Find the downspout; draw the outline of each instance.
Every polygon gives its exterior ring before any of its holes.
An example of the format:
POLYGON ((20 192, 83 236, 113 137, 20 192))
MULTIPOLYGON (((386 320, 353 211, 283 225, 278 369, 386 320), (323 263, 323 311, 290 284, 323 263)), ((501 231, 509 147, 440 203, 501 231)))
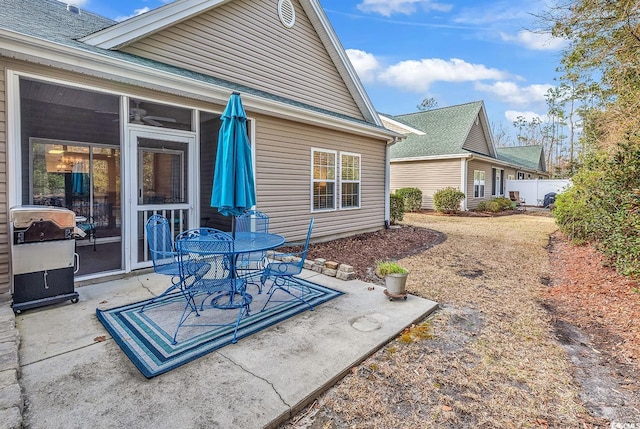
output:
POLYGON ((468 190, 468 162, 474 159, 473 155, 462 159, 461 160, 461 185, 460 190, 465 194, 465 198, 462 201, 460 205, 460 211, 467 211, 468 207, 467 202, 469 197, 468 190))
POLYGON ((384 221, 385 229, 389 229, 390 225, 390 165, 390 147, 399 141, 399 137, 394 137, 393 140, 387 142, 385 150, 385 182, 384 187, 385 197, 384 201, 385 207, 385 214, 384 212, 385 219, 384 221))

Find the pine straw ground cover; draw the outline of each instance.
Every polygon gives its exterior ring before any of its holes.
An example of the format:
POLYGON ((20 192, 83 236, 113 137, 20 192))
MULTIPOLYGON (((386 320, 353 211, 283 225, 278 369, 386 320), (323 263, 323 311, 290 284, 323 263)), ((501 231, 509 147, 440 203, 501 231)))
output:
POLYGON ((552 316, 545 308, 546 294, 553 275, 547 248, 550 236, 556 229, 553 218, 521 215, 481 218, 434 216, 422 214, 406 214, 404 223, 445 233, 446 238, 442 243, 400 261, 410 272, 407 288, 410 293, 439 302, 442 308, 421 325, 407 331, 353 369, 350 374, 282 427, 287 428, 372 428, 551 427, 562 428, 597 427, 581 403, 578 384, 572 377, 572 367, 566 353, 555 337, 552 316))

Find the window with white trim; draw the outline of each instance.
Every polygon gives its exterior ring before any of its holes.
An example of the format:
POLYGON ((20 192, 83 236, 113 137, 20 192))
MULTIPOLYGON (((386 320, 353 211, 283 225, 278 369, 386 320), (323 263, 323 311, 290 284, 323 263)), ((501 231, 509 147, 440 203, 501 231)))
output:
POLYGON ((312 211, 331 210, 335 210, 336 206, 336 172, 337 152, 335 151, 312 149, 312 211))
POLYGON ((360 155, 352 153, 340 152, 341 203, 340 208, 344 209, 360 207, 360 182, 361 178, 360 171, 360 155))
POLYGON ((484 197, 485 193, 485 171, 474 170, 474 198, 480 198, 484 197))
POLYGON ((508 180, 515 180, 515 176, 513 174, 509 174, 507 177, 508 180))

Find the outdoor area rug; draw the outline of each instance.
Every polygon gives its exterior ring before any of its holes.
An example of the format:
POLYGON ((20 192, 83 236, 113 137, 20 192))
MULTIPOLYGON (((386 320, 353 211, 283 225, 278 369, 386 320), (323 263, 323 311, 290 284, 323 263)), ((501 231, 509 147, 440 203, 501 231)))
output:
MULTIPOLYGON (((195 323, 195 314, 191 315, 185 324, 180 328, 177 338, 177 344, 172 344, 175 328, 185 305, 185 298, 179 294, 172 294, 147 305, 142 313, 138 311, 151 300, 143 301, 107 310, 95 310, 98 318, 126 354, 145 377, 150 378, 171 370, 231 343, 233 338, 234 326, 189 326, 189 323, 195 323)), ((282 300, 287 302, 270 302, 264 311, 260 311, 269 296, 266 292, 268 285, 262 294, 258 294, 255 286, 249 285, 248 291, 253 297, 250 315, 242 319, 237 334, 239 340, 309 309, 307 305, 278 290, 274 292, 273 301, 282 300)), ((305 280, 297 280, 309 289, 305 298, 315 309, 317 305, 329 301, 343 293, 305 280)), ((211 298, 206 298, 204 310, 196 320, 199 325, 210 323, 226 323, 236 319, 238 314, 238 310, 220 310, 207 305, 211 298)), ((196 302, 200 303, 206 296, 202 295, 196 302)))

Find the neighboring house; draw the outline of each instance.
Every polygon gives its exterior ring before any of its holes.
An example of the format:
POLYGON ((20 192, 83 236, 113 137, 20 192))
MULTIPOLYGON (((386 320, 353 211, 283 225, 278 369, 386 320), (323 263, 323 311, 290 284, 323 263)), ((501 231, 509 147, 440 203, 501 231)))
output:
POLYGON ((544 164, 544 158, 541 154, 542 147, 527 148, 525 161, 521 162, 520 157, 525 157, 524 153, 498 150, 494 147, 484 103, 480 101, 460 105, 409 114, 394 116, 380 115, 386 127, 405 135, 405 139, 391 146, 390 187, 393 192, 399 188, 412 187, 419 188, 423 194, 422 208, 433 209, 433 194, 444 187, 454 187, 465 193, 465 199, 461 205, 463 210, 476 208, 480 203, 505 194, 504 189, 505 180, 522 176, 548 177, 544 164), (528 149, 538 154, 538 162, 534 165, 530 160, 528 149))
POLYGON ((388 218, 388 179, 385 173, 389 147, 400 135, 385 129, 317 0, 179 0, 120 23, 54 0, 0 0, 0 228, 0 292, 8 290, 11 278, 8 213, 11 206, 37 204, 65 206, 96 223, 97 250, 77 242, 81 263, 77 281, 151 266, 144 236, 144 221, 153 213, 165 213, 176 231, 203 225, 228 229, 231 222, 209 206, 220 116, 232 91, 240 92, 247 114, 254 161, 258 209, 271 215, 271 229, 293 242, 305 237, 310 216, 316 217, 313 239, 327 239, 383 228, 388 218))
POLYGON ((507 179, 525 180, 526 179, 547 179, 549 176, 546 167, 544 150, 542 145, 531 145, 527 146, 522 146, 497 148, 498 159, 510 164, 523 166, 521 170, 516 170, 514 177, 507 177, 507 179))

